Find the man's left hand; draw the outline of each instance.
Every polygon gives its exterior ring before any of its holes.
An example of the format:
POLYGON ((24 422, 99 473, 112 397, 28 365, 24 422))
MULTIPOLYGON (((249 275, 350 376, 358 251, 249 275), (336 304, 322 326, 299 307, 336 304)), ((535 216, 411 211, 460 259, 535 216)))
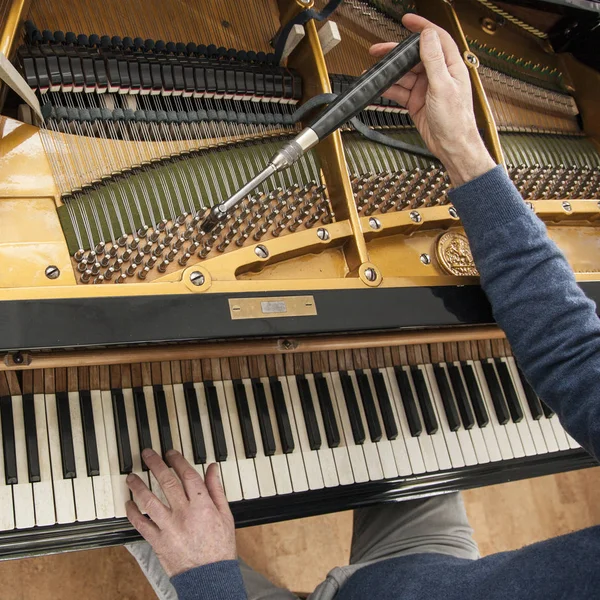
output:
POLYGON ((177 476, 172 472, 159 455, 149 448, 142 452, 142 457, 162 489, 169 506, 160 501, 137 475, 131 473, 126 479, 135 500, 127 503, 127 517, 131 523, 153 548, 168 576, 172 577, 196 567, 219 561, 237 559, 234 522, 219 476, 218 465, 212 463, 207 470, 205 482, 181 454, 173 450, 168 451, 166 457, 177 476))

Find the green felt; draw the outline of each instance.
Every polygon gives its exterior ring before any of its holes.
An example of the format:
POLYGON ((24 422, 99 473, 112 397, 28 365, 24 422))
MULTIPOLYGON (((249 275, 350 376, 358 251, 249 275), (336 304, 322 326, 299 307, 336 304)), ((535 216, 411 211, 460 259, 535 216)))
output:
MULTIPOLYGON (((355 133, 346 133, 344 137, 345 152, 350 174, 363 174, 368 171, 373 173, 407 171, 417 168, 427 168, 433 165, 438 166, 437 162, 422 156, 405 152, 372 142, 355 133)), ((407 129, 395 133, 385 132, 388 136, 416 146, 425 147, 423 140, 415 129, 407 129)))
MULTIPOLYGON (((281 140, 207 150, 194 156, 169 161, 121 176, 94 189, 67 200, 58 212, 69 250, 73 254, 79 249, 88 250, 101 242, 110 242, 125 234, 132 233, 143 225, 153 226, 162 219, 172 220, 183 213, 194 213, 200 209, 213 206, 226 199, 262 169, 271 157, 283 144, 281 140)), ((262 185, 259 191, 269 191, 278 187, 287 188, 293 184, 319 180, 319 168, 315 154, 311 152, 290 169, 275 175, 262 185)))
POLYGON ((507 164, 532 166, 536 164, 543 166, 552 166, 557 167, 562 164, 566 167, 600 167, 600 156, 592 142, 584 136, 541 135, 513 133, 504 133, 500 135, 500 140, 507 164))

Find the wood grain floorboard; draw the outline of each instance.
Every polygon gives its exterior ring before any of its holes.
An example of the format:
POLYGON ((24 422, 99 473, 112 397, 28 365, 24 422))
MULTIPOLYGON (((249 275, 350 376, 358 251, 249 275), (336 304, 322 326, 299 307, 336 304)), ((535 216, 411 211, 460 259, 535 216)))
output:
MULTIPOLYGON (((464 493, 465 502, 475 537, 483 555, 518 548, 531 543, 600 523, 600 468, 585 470, 472 490, 464 493)), ((155 600, 155 595, 125 548, 109 548, 100 550, 41 557, 0 563, 0 600, 124 600, 155 600)), ((347 512, 239 530, 237 534, 239 553, 246 562, 267 576, 276 584, 298 591, 311 591, 333 567, 347 563, 352 531, 352 514, 347 512)))

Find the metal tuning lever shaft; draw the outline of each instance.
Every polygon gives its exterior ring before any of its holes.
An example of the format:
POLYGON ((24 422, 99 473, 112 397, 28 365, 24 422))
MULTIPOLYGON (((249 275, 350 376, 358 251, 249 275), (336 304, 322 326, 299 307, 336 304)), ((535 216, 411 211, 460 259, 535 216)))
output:
POLYGON ((291 166, 307 151, 355 116, 411 69, 420 61, 419 46, 420 34, 415 33, 397 46, 362 75, 346 92, 342 94, 320 113, 310 125, 302 130, 296 137, 284 145, 271 159, 265 169, 227 200, 213 208, 203 223, 201 229, 206 233, 212 230, 220 221, 224 220, 232 209, 255 188, 275 173, 291 166))

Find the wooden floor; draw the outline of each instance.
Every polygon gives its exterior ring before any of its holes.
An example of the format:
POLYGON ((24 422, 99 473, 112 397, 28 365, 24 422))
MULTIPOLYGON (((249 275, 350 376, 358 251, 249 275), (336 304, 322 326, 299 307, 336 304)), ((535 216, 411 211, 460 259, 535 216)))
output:
MULTIPOLYGON (((582 471, 501 485, 465 492, 464 497, 477 542, 483 555, 518 548, 526 544, 600 523, 600 467, 582 471)), ((123 548, 110 548, 101 550, 73 553, 0 563, 0 600, 81 600, 154 600, 155 596, 135 563, 123 548)), ((279 585, 298 591, 311 591, 331 567, 347 563, 350 546, 352 515, 348 512, 241 530, 237 533, 239 554, 250 564, 279 585)))

